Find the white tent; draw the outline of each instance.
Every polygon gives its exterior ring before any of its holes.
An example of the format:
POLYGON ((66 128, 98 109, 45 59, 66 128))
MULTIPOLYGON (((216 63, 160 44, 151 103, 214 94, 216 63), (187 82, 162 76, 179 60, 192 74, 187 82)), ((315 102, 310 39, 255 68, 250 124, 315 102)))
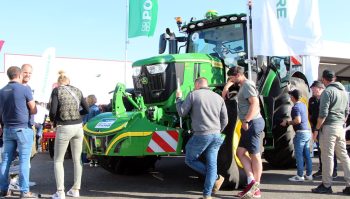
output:
POLYGON ((113 60, 83 59, 77 58, 56 57, 50 65, 50 69, 47 71, 47 64, 42 56, 10 54, 5 54, 5 72, 0 74, 0 87, 2 88, 8 81, 6 73, 7 69, 11 66, 20 66, 26 63, 33 65, 33 72, 31 80, 29 84, 34 92, 34 98, 39 101, 48 102, 52 87, 52 86, 57 80, 59 70, 63 70, 71 80, 71 85, 75 86, 82 90, 84 96, 92 94, 96 95, 99 104, 108 104, 112 96, 113 95, 108 93, 113 90, 118 82, 125 83, 127 88, 133 87, 132 84, 132 77, 131 62, 128 62, 113 60), (43 84, 47 84, 46 86, 50 91, 43 91, 43 84))

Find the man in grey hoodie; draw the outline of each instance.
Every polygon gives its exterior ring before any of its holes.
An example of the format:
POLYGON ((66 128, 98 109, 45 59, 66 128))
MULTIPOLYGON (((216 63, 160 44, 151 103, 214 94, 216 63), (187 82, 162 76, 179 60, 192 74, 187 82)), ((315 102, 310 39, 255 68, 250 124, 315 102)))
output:
POLYGON ((193 135, 188 142, 186 146, 186 152, 185 163, 193 169, 205 176, 205 180, 203 194, 203 199, 211 199, 212 191, 217 192, 225 179, 222 176, 217 174, 217 157, 219 149, 223 142, 224 138, 220 133, 224 130, 228 122, 228 117, 225 103, 221 96, 209 89, 207 79, 203 77, 195 79, 195 90, 188 94, 188 95, 184 101, 182 99, 182 93, 180 89, 177 90, 176 95, 176 105, 177 111, 180 117, 187 115, 189 112, 192 121, 191 125, 192 127, 193 135), (198 159, 203 152, 206 159, 206 165, 198 159))
POLYGON ((344 87, 341 83, 335 81, 335 73, 330 70, 324 70, 322 76, 322 81, 326 87, 320 98, 319 116, 317 120, 316 128, 314 130, 314 140, 316 140, 318 133, 320 133, 319 137, 320 147, 322 152, 321 156, 322 162, 322 184, 312 190, 313 193, 333 193, 331 186, 332 182, 332 174, 334 165, 333 160, 335 151, 336 155, 342 164, 344 172, 344 178, 346 182, 346 186, 342 193, 350 196, 350 160, 346 148, 345 132, 344 127, 349 111, 349 103, 348 94, 344 87))

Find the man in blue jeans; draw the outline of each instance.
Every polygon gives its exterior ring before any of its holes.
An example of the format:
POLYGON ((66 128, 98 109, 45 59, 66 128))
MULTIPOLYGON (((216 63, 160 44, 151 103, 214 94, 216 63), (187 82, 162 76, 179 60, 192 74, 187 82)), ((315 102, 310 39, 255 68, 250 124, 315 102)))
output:
POLYGON ((4 125, 3 134, 3 159, 0 168, 0 197, 4 197, 9 195, 8 191, 9 183, 8 181, 9 169, 11 163, 17 147, 18 147, 20 166, 19 181, 20 179, 20 198, 37 198, 37 195, 29 191, 29 172, 30 159, 33 141, 34 131, 30 128, 28 128, 29 116, 31 114, 36 114, 37 110, 33 98, 31 90, 27 87, 21 84, 22 80, 21 71, 20 67, 12 66, 7 70, 7 74, 10 80, 10 81, 0 92, 0 114, 4 125))
POLYGON ((205 176, 205 180, 203 194, 203 199, 212 199, 211 195, 213 191, 215 192, 219 190, 224 180, 222 176, 217 174, 217 158, 219 149, 225 139, 221 135, 221 134, 228 122, 228 118, 226 106, 223 99, 219 95, 212 91, 210 89, 206 78, 201 77, 195 80, 195 90, 188 94, 188 95, 184 101, 181 99, 182 95, 182 91, 178 88, 176 95, 176 105, 177 111, 180 117, 190 114, 192 122, 193 135, 188 142, 186 146, 186 152, 185 163, 193 169, 205 176), (203 152, 206 160, 205 164, 198 159, 203 152))
POLYGON ((297 166, 297 175, 293 176, 294 177, 289 178, 289 181, 298 182, 302 182, 306 180, 311 181, 313 180, 312 173, 312 161, 310 155, 310 149, 311 131, 308 125, 308 113, 307 108, 305 104, 301 102, 302 95, 299 89, 290 90, 289 93, 291 100, 294 104, 292 108, 291 113, 292 120, 288 121, 284 119, 280 126, 285 126, 292 125, 295 132, 295 136, 293 140, 295 155, 297 166), (306 170, 306 174, 304 178, 304 160, 305 158, 306 170))

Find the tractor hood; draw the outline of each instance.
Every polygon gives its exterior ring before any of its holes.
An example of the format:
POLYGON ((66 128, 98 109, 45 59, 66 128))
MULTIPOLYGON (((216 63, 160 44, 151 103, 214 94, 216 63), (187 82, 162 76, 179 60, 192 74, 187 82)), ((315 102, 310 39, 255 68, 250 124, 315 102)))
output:
POLYGON ((135 67, 146 65, 150 65, 162 63, 186 62, 204 62, 211 63, 213 66, 222 67, 222 63, 220 59, 214 56, 208 55, 209 54, 193 53, 189 53, 185 54, 172 54, 155 56, 150 58, 139 60, 133 63, 132 66, 135 67))
POLYGON ((93 118, 86 124, 85 123, 84 129, 85 133, 89 134, 98 135, 105 135, 113 133, 115 133, 122 130, 126 127, 128 123, 137 113, 138 112, 127 112, 121 115, 116 115, 110 112, 106 112, 108 113, 103 113, 93 118))

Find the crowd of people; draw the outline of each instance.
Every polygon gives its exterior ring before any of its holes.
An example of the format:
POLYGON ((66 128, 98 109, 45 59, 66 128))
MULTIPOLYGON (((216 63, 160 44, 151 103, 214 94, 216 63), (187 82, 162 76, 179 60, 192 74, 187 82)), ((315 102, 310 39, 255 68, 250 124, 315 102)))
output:
MULTIPOLYGON (((61 70, 57 82, 57 87, 53 88, 50 99, 49 111, 34 100, 32 91, 28 84, 32 71, 32 65, 24 64, 21 68, 14 66, 8 68, 7 73, 10 82, 0 90, 0 117, 2 138, 0 148, 0 197, 9 196, 9 170, 11 163, 18 153, 20 170, 19 175, 20 198, 38 198, 37 194, 30 192, 30 183, 29 178, 31 157, 41 148, 40 143, 44 123, 47 115, 55 128, 56 134, 54 149, 54 169, 56 184, 56 192, 52 195, 52 199, 63 199, 67 196, 76 197, 80 196, 82 170, 82 159, 84 162, 83 137, 83 125, 101 112, 96 103, 96 96, 90 95, 85 99, 81 91, 70 84, 70 78, 61 70), (74 182, 71 188, 65 193, 64 180, 64 170, 63 161, 69 144, 71 148, 74 170, 74 182)), ((217 166, 218 152, 226 137, 222 133, 228 122, 228 115, 225 101, 230 87, 237 84, 240 88, 237 94, 238 117, 241 122, 241 136, 236 153, 242 164, 247 177, 247 185, 245 189, 237 194, 239 198, 261 198, 260 184, 262 173, 261 144, 261 137, 266 124, 260 113, 259 95, 254 82, 246 78, 244 68, 239 66, 229 68, 227 73, 228 81, 224 88, 221 96, 209 89, 207 78, 200 77, 195 80, 193 91, 183 99, 182 92, 179 88, 176 92, 176 108, 180 117, 190 115, 193 135, 186 145, 185 163, 194 170, 205 176, 203 195, 203 199, 211 199, 213 194, 219 190, 224 181, 224 177, 218 173, 217 166), (205 163, 198 159, 202 154, 206 159, 205 163)), ((344 127, 349 111, 349 97, 343 85, 336 81, 335 73, 330 70, 324 70, 320 81, 316 81, 310 86, 313 95, 309 100, 309 109, 302 101, 303 95, 299 88, 295 88, 288 93, 293 104, 290 114, 292 118, 284 118, 280 124, 285 127, 292 125, 295 132, 293 141, 297 170, 296 175, 288 179, 295 182, 309 181, 322 176, 322 183, 311 191, 315 193, 332 193, 332 179, 337 177, 337 159, 342 163, 346 185, 343 191, 345 195, 350 195, 350 161, 346 148, 345 132, 344 127), (319 151, 320 168, 312 175, 312 165, 310 144, 312 140, 316 141, 319 151), (304 175, 304 164, 307 168, 304 175)))
POLYGON ((32 90, 28 84, 32 73, 32 66, 29 64, 24 64, 21 68, 14 66, 8 67, 7 74, 10 82, 0 90, 0 120, 1 124, 0 133, 1 138, 0 147, 0 198, 11 196, 11 191, 10 182, 14 181, 9 179, 9 172, 11 164, 18 154, 19 161, 18 184, 20 194, 20 198, 38 198, 38 194, 30 192, 30 183, 29 179, 30 169, 30 160, 35 156, 36 152, 41 150, 41 142, 43 127, 47 116, 55 127, 56 135, 54 149, 54 169, 57 191, 52 196, 53 199, 64 199, 66 195, 73 197, 80 197, 79 190, 81 185, 82 168, 81 157, 83 145, 83 121, 82 116, 86 114, 85 122, 97 114, 96 98, 93 94, 88 97, 89 105, 79 89, 71 85, 69 77, 62 71, 60 71, 56 86, 52 91, 49 104, 49 112, 43 104, 34 100, 32 90), (71 189, 65 193, 64 186, 64 170, 63 166, 64 156, 70 143, 74 168, 74 183, 71 189))
MULTIPOLYGON (((218 150, 223 141, 220 135, 227 123, 226 107, 223 100, 227 97, 230 87, 238 84, 239 90, 236 97, 238 106, 238 116, 242 124, 241 129, 241 136, 236 153, 242 164, 247 177, 247 185, 245 189, 237 194, 239 198, 261 198, 260 182, 262 173, 261 146, 261 137, 266 123, 260 114, 259 95, 254 83, 246 78, 244 68, 239 66, 229 68, 227 73, 228 79, 222 93, 222 99, 218 99, 217 94, 209 90, 206 78, 200 77, 195 82, 195 89, 183 101, 181 89, 176 92, 176 108, 180 116, 191 115, 193 134, 186 146, 185 162, 193 169, 205 176, 203 199, 212 199, 211 193, 218 191, 224 179, 216 170, 218 150), (206 164, 202 163, 199 158, 204 153, 206 164)), ((345 132, 344 128, 349 111, 349 99, 348 94, 343 85, 336 81, 335 73, 330 70, 324 70, 320 81, 315 81, 311 86, 313 96, 309 99, 310 109, 301 101, 303 96, 300 88, 294 88, 288 92, 293 106, 290 113, 291 119, 283 119, 280 125, 286 127, 292 124, 295 134, 293 140, 297 171, 297 175, 288 179, 293 182, 312 181, 314 177, 322 177, 322 183, 311 191, 315 193, 332 193, 332 178, 337 178, 337 158, 342 163, 346 185, 342 192, 346 195, 350 195, 350 182, 349 178, 350 160, 346 148, 345 132), (311 155, 313 148, 310 149, 312 139, 319 144, 320 168, 316 173, 312 174, 312 164, 311 155), (306 172, 304 176, 304 165, 306 165, 306 172), (309 119, 311 124, 309 128, 309 119)))

